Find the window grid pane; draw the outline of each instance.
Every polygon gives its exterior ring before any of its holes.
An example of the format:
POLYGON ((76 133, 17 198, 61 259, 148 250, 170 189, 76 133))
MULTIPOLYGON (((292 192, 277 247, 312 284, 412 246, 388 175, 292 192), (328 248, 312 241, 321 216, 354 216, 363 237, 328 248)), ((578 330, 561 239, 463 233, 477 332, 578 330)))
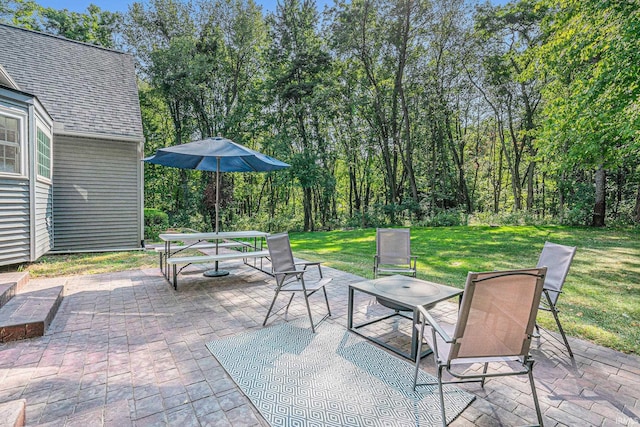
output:
POLYGON ((20 123, 19 119, 0 115, 0 172, 13 173, 20 173, 20 123))
POLYGON ((39 127, 37 130, 38 152, 37 150, 38 170, 38 174, 43 177, 50 179, 51 177, 51 158, 50 154, 51 148, 50 139, 39 127))

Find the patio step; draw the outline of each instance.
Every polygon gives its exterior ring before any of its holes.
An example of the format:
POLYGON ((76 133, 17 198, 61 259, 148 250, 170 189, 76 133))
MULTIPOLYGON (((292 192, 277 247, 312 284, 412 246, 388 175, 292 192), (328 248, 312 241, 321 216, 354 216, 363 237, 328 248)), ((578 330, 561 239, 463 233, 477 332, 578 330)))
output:
POLYGON ((26 283, 0 310, 0 342, 6 342, 43 336, 47 328, 55 316, 63 297, 64 289, 64 283, 60 284, 60 279, 43 279, 26 283))
POLYGON ((4 273, 0 274, 0 309, 23 288, 29 281, 29 272, 12 272, 10 273, 4 273))
POLYGON ((25 399, 21 399, 2 403, 0 403, 0 427, 21 427, 25 425, 26 401, 25 399))

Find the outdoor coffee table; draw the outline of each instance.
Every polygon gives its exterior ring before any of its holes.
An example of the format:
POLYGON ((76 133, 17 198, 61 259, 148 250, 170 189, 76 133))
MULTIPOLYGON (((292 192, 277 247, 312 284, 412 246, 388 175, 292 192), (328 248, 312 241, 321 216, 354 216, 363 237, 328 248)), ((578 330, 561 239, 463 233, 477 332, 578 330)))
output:
MULTIPOLYGON (((462 294, 464 292, 460 289, 401 275, 395 275, 373 280, 369 280, 349 285, 347 329, 388 349, 415 362, 417 356, 419 334, 415 327, 419 320, 418 306, 430 307, 437 303, 462 294), (356 290, 376 297, 386 306, 402 308, 406 311, 413 311, 412 324, 411 352, 408 353, 377 338, 363 334, 358 329, 376 322, 398 315, 405 318, 411 319, 411 317, 405 316, 397 312, 384 317, 375 319, 358 325, 353 325, 354 294, 356 290)), ((431 352, 430 348, 418 357, 423 357, 431 352)))

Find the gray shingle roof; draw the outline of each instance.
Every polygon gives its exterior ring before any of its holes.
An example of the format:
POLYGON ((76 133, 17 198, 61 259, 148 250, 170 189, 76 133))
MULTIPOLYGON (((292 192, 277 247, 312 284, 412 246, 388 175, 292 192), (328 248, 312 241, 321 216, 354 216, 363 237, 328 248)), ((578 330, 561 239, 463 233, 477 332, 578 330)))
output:
POLYGON ((131 55, 11 26, 0 24, 0 63, 22 90, 36 96, 51 115, 58 126, 63 125, 65 132, 74 132, 139 138, 143 137, 140 109, 133 60, 131 55))

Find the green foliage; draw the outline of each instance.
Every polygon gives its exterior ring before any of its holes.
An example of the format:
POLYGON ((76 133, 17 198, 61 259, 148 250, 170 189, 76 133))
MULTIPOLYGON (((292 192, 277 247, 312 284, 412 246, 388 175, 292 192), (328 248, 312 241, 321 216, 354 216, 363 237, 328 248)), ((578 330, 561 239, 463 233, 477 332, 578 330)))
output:
POLYGON ((87 8, 87 13, 71 12, 65 9, 61 10, 56 10, 52 8, 45 8, 41 9, 41 13, 44 23, 44 28, 45 32, 59 35, 71 39, 77 40, 110 48, 115 48, 115 36, 122 19, 120 13, 115 12, 104 11, 94 4, 90 4, 87 8))
MULTIPOLYGON (((472 21, 463 1, 393 2, 388 0, 339 2, 327 11, 322 20, 312 2, 284 0, 273 14, 264 17, 253 1, 227 0, 195 7, 193 3, 157 0, 147 4, 133 4, 123 33, 139 63, 144 126, 149 156, 157 149, 218 133, 292 164, 291 169, 277 173, 231 177, 222 184, 222 227, 228 229, 258 224, 266 229, 323 229, 410 224, 464 224, 467 217, 454 211, 481 216, 497 211, 492 221, 504 224, 587 223, 588 211, 594 204, 593 176, 580 160, 566 162, 572 156, 564 138, 548 143, 546 129, 553 129, 555 117, 549 114, 543 124, 539 111, 557 87, 557 74, 536 56, 557 33, 558 28, 539 24, 555 22, 558 6, 529 0, 498 7, 481 6, 472 21)), ((206 174, 145 165, 145 205, 165 209, 173 222, 197 228, 212 228, 214 186, 206 174)), ((607 202, 616 208, 606 220, 633 221, 635 189, 640 179, 627 164, 614 185, 607 186, 607 202)))
POLYGON ((377 227, 381 227, 385 226, 386 219, 380 215, 376 215, 369 211, 364 212, 356 211, 350 216, 346 215, 341 218, 341 223, 342 227, 347 229, 360 228, 377 227))
POLYGON ((0 6, 0 19, 9 21, 14 25, 29 29, 56 35, 109 48, 116 48, 116 36, 122 22, 122 15, 117 12, 104 11, 94 4, 88 6, 85 13, 74 12, 67 9, 57 9, 41 6, 34 0, 10 0, 0 6), (11 19, 1 19, 5 16, 11 19))
POLYGON ((169 218, 167 214, 157 209, 145 208, 144 211, 144 215, 145 239, 149 241, 157 241, 159 234, 167 230, 169 226, 169 218))
POLYGON ((319 13, 312 2, 293 0, 286 0, 278 4, 275 14, 268 16, 270 44, 266 53, 269 66, 264 86, 266 95, 265 103, 275 107, 273 116, 274 129, 282 159, 291 164, 290 175, 295 179, 296 191, 301 193, 302 210, 304 219, 303 228, 309 230, 326 227, 336 216, 331 202, 335 194, 335 181, 334 172, 336 156, 330 135, 330 119, 335 104, 331 101, 333 90, 332 59, 322 38, 318 31, 319 13))
MULTIPOLYGON (((556 11, 544 24, 545 40, 537 51, 539 67, 551 78, 544 88, 545 101, 544 108, 545 119, 538 133, 540 153, 549 170, 576 169, 586 171, 600 170, 603 174, 619 171, 629 159, 637 165, 640 155, 639 131, 640 127, 639 98, 640 50, 637 45, 640 35, 640 11, 634 2, 588 2, 577 0, 560 1, 548 0, 542 3, 556 11)), ((604 218, 606 201, 605 179, 596 180, 596 205, 598 218, 604 218)))
MULTIPOLYGON (((137 60, 146 156, 159 148, 219 134, 292 164, 286 172, 224 177, 222 185, 222 227, 229 229, 267 215, 259 224, 270 229, 322 229, 409 224, 454 224, 455 210, 503 224, 589 223, 596 199, 608 208, 602 217, 619 225, 640 222, 640 202, 636 202, 640 180, 639 165, 640 94, 639 11, 633 2, 587 2, 576 0, 520 0, 501 6, 480 5, 473 14, 464 0, 368 0, 338 1, 321 16, 313 1, 283 0, 273 14, 264 15, 254 0, 224 0, 212 2, 161 0, 133 3, 124 18, 90 5, 84 13, 46 8, 31 0, 1 0, 0 20, 21 26, 112 47, 118 39, 137 60), (593 192, 594 170, 603 165, 607 180, 593 192)), ((145 165, 145 205, 168 212, 171 223, 202 229, 213 229, 213 183, 206 173, 145 165)))
POLYGON ((241 217, 233 223, 233 230, 263 230, 272 233, 291 231, 303 231, 304 219, 301 212, 297 214, 293 213, 289 215, 279 215, 275 217, 271 217, 263 213, 257 214, 251 217, 241 217))
POLYGON ((445 227, 454 226, 467 225, 468 221, 468 215, 464 211, 456 209, 449 210, 438 211, 430 215, 426 218, 420 221, 415 223, 415 226, 422 227, 445 227))
POLYGON ((180 211, 169 214, 169 221, 171 228, 185 228, 198 231, 199 232, 209 232, 213 231, 211 223, 199 213, 194 213, 187 211, 183 212, 180 211))
POLYGON ((561 214, 562 223, 568 225, 581 225, 583 226, 590 225, 593 212, 593 207, 594 191, 593 186, 583 182, 574 182, 571 187, 570 191, 566 191, 567 197, 567 203, 566 212, 562 213, 561 214))

